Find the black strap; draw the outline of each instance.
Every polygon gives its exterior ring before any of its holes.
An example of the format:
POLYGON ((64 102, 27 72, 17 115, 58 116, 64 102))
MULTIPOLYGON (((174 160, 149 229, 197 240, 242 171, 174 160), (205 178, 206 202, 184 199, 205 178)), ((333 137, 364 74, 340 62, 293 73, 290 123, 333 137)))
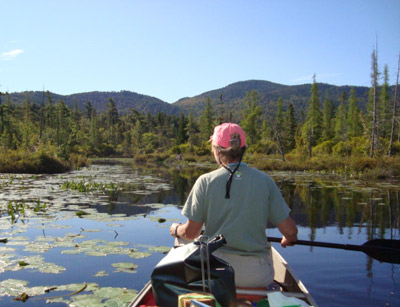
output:
POLYGON ((234 173, 235 173, 238 168, 240 164, 240 161, 233 171, 228 167, 224 165, 222 166, 230 172, 230 174, 226 184, 226 192, 225 197, 226 199, 230 199, 230 190, 233 178, 234 173))
POLYGON ((226 165, 222 165, 225 169, 229 171, 230 174, 226 184, 226 190, 225 199, 230 199, 230 191, 233 178, 234 173, 236 172, 240 165, 244 154, 244 148, 243 151, 240 157, 239 161, 237 165, 233 171, 227 166, 226 165))

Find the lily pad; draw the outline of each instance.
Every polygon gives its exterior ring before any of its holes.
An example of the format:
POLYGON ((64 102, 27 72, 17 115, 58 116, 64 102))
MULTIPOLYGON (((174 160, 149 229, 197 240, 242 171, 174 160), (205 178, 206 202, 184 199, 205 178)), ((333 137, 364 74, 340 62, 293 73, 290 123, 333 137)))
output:
POLYGON ((101 232, 101 229, 81 229, 82 232, 91 233, 97 232, 101 232))
POLYGON ((134 251, 130 251, 127 255, 131 258, 139 259, 140 258, 145 258, 151 256, 151 253, 146 252, 134 251))
POLYGON ((15 249, 10 247, 8 247, 0 246, 0 254, 7 253, 9 253, 15 251, 15 249))
POLYGON ((165 253, 169 252, 171 249, 171 247, 165 246, 156 246, 148 248, 149 251, 151 251, 165 253))
POLYGON ((34 243, 30 243, 25 247, 24 251, 36 253, 44 253, 53 248, 55 246, 52 244, 50 244, 46 242, 32 242, 34 243))
POLYGON ((136 273, 136 270, 135 270, 138 266, 132 263, 115 263, 111 265, 116 268, 116 272, 134 273, 136 273))
POLYGON ((73 255, 80 254, 82 251, 79 249, 67 249, 69 250, 65 250, 61 251, 62 254, 73 255))
MULTIPOLYGON (((128 305, 137 294, 137 290, 122 288, 106 287, 102 288, 98 287, 90 287, 86 288, 82 294, 78 294, 70 297, 64 298, 55 298, 46 301, 52 303, 60 302, 72 306, 87 306, 94 307, 115 306, 119 306, 124 307, 128 305)), ((66 290, 62 286, 59 290, 66 290)), ((74 289, 69 289, 70 291, 74 289)))
POLYGON ((21 293, 26 292, 26 285, 28 285, 28 282, 24 280, 10 279, 8 279, 1 282, 0 283, 0 296, 17 296, 21 293))
POLYGON ((110 275, 105 271, 103 270, 104 271, 100 271, 93 275, 96 277, 102 277, 110 275))
POLYGON ((82 307, 86 307, 93 306, 93 307, 100 306, 104 306, 103 302, 102 304, 102 299, 93 295, 89 294, 80 294, 82 295, 77 295, 70 298, 70 306, 82 307))
POLYGON ((88 257, 89 256, 104 257, 108 255, 107 254, 101 251, 88 251, 85 253, 88 257))
POLYGON ((44 273, 48 273, 57 274, 62 272, 66 270, 67 269, 63 267, 53 263, 45 262, 47 263, 44 263, 38 268, 40 272, 44 273))

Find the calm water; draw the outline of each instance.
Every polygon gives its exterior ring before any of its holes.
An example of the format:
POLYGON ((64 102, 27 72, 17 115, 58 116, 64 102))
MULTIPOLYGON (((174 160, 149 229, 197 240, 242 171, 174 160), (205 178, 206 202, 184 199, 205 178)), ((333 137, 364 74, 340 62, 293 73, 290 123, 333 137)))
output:
MULTIPOLYGON (((0 239, 8 238, 8 243, 0 243, 0 306, 42 306, 47 301, 36 298, 62 296, 83 288, 86 282, 87 287, 77 295, 52 298, 52 306, 64 306, 69 303, 78 306, 125 306, 149 279, 153 267, 174 242, 167 231, 172 222, 184 220, 180 214, 180 210, 195 179, 205 170, 198 167, 171 171, 159 169, 139 169, 126 164, 94 165, 89 168, 67 174, 42 176, 0 174, 0 239), (25 292, 32 297, 24 303, 11 299, 25 292), (47 289, 50 293, 42 294, 47 289)), ((372 238, 400 239, 399 227, 400 187, 389 183, 367 186, 355 180, 335 181, 327 177, 300 174, 272 173, 273 177, 280 187, 293 212, 293 217, 299 225, 299 239, 341 243, 361 244, 372 238)), ((313 295, 319 306, 400 306, 400 265, 379 262, 368 257, 362 252, 300 246, 283 249, 276 244, 276 248, 286 259, 313 295)), ((279 236, 275 228, 267 229, 268 235, 279 236)))

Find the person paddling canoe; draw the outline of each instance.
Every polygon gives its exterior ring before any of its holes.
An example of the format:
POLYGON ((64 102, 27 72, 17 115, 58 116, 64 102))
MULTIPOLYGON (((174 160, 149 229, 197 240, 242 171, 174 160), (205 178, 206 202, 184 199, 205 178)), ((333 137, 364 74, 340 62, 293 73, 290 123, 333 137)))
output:
POLYGON ((204 235, 211 237, 221 234, 226 238, 227 244, 216 251, 212 254, 231 264, 235 272, 235 282, 237 287, 263 287, 272 283, 274 274, 271 255, 271 249, 266 236, 266 228, 268 222, 276 225, 283 236, 281 242, 282 247, 293 245, 297 240, 297 226, 289 215, 290 211, 276 184, 267 174, 249 166, 242 161, 246 146, 246 137, 244 131, 239 125, 232 123, 225 123, 215 127, 214 132, 210 139, 213 153, 216 161, 221 167, 214 171, 204 174, 197 179, 182 210, 182 214, 187 218, 186 224, 173 223, 170 228, 170 234, 175 237, 192 240, 199 236, 204 226, 204 235))

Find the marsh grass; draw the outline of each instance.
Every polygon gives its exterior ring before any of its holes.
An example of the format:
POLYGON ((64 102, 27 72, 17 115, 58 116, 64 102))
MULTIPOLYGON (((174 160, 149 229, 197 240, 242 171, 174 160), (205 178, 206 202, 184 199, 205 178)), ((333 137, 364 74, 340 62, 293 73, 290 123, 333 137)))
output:
MULTIPOLYGON (((400 180, 400 156, 383 156, 375 158, 371 158, 366 156, 345 156, 324 154, 310 158, 292 154, 287 154, 284 162, 280 155, 268 155, 251 152, 247 152, 244 157, 243 161, 254 167, 266 172, 271 171, 304 172, 314 172, 339 176, 343 176, 369 180, 382 180, 387 179, 396 180, 400 180)), ((211 154, 199 156, 188 153, 177 156, 159 159, 157 154, 141 156, 139 158, 140 163, 145 164, 163 165, 165 167, 190 166, 197 168, 201 165, 210 170, 216 167, 215 161, 211 154)))
POLYGON ((310 159, 302 159, 298 157, 294 157, 288 156, 285 162, 277 157, 265 156, 257 154, 252 154, 247 159, 249 164, 264 171, 298 171, 315 172, 356 177, 362 179, 400 179, 400 156, 389 157, 385 156, 383 157, 375 158, 352 156, 348 157, 330 156, 324 156, 314 157, 310 159))
POLYGON ((24 149, 20 149, 16 150, 8 151, 1 154, 0 165, 0 173, 27 173, 31 174, 50 173, 62 173, 67 171, 71 169, 71 165, 67 162, 58 157, 50 152, 48 153, 41 150, 35 151, 24 149))

